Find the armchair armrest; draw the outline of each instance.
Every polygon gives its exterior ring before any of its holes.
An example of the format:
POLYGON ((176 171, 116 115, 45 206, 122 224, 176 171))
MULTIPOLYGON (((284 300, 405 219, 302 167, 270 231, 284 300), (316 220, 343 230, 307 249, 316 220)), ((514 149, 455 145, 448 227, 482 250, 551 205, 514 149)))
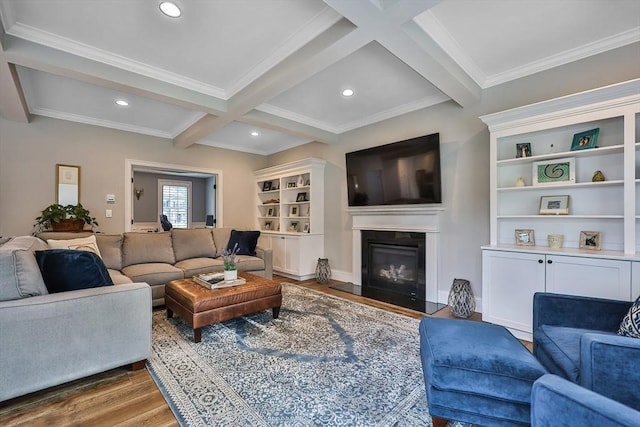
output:
POLYGON ((580 346, 580 369, 581 375, 580 382, 583 387, 622 403, 640 411, 640 370, 638 370, 638 361, 640 361, 640 339, 606 334, 586 333, 581 337, 580 346))
POLYGON ((541 325, 559 326, 616 332, 622 320, 632 303, 628 301, 619 301, 599 298, 547 293, 535 293, 533 304, 533 332, 541 325))
POLYGON ((256 256, 264 260, 265 266, 265 270, 264 277, 272 280, 273 268, 273 253, 272 249, 265 249, 260 247, 256 247, 256 256))
POLYGON ((552 374, 545 374, 534 383, 532 390, 531 415, 532 427, 540 427, 570 425, 589 427, 603 426, 614 427, 640 427, 640 412, 592 391, 552 374))

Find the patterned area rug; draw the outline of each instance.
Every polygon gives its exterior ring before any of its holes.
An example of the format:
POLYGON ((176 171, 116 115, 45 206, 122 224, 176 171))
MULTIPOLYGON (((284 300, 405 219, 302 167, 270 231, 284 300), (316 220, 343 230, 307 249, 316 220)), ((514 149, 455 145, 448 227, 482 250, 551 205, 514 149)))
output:
POLYGON ((289 284, 283 284, 283 304, 279 319, 274 320, 270 310, 203 328, 201 343, 193 344, 191 328, 179 319, 167 319, 164 311, 155 311, 153 322, 153 350, 147 366, 181 425, 192 426, 430 426, 419 354, 418 320, 398 315, 289 284))

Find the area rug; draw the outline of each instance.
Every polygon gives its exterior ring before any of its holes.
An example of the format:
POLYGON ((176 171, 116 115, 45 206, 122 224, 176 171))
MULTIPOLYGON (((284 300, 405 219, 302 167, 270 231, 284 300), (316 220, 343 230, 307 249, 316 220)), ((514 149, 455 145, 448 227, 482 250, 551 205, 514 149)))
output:
POLYGON ((430 426, 419 354, 418 320, 398 315, 290 284, 283 284, 283 305, 278 319, 273 319, 270 310, 202 328, 202 342, 193 344, 191 328, 178 318, 167 319, 164 311, 155 311, 153 321, 153 350, 147 366, 181 426, 430 426))

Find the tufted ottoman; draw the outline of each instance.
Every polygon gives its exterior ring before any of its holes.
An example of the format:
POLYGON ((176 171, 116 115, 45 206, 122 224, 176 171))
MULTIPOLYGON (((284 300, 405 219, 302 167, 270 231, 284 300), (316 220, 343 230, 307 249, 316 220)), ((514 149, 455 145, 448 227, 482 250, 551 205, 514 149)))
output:
POLYGON ((281 285, 277 282, 248 273, 242 272, 238 275, 246 280, 246 284, 233 287, 211 290, 207 289, 190 279, 175 280, 168 283, 165 290, 165 302, 168 319, 175 313, 193 328, 195 342, 201 342, 201 328, 211 324, 221 322, 245 315, 272 308, 274 318, 278 318, 282 300, 281 285))
POLYGON ((504 327, 487 323, 452 319, 423 318, 420 324, 420 350, 427 395, 427 403, 435 425, 444 425, 444 419, 460 421, 481 425, 502 426, 529 425, 532 383, 547 372, 531 353, 504 327))

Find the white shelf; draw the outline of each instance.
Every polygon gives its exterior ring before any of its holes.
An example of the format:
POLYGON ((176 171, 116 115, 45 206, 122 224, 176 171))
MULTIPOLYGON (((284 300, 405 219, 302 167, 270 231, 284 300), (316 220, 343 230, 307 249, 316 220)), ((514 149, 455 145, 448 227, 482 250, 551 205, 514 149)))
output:
POLYGON ((567 157, 581 157, 600 156, 610 154, 622 153, 624 150, 624 145, 613 145, 615 146, 600 147, 591 149, 574 151, 567 151, 542 155, 537 155, 526 157, 515 158, 499 160, 496 161, 497 166, 501 166, 521 164, 567 157))
POLYGON ((499 215, 495 217, 498 219, 534 219, 557 220, 565 220, 588 219, 601 219, 605 220, 618 219, 624 219, 624 215, 499 215))
MULTIPOLYGON (((569 184, 551 185, 523 186, 525 187, 500 187, 495 190, 499 192, 516 191, 524 191, 554 189, 560 189, 593 188, 609 186, 622 186, 625 182, 622 180, 610 180, 612 181, 590 182, 585 182, 569 184)), ((635 181, 640 182, 640 179, 635 181)))

